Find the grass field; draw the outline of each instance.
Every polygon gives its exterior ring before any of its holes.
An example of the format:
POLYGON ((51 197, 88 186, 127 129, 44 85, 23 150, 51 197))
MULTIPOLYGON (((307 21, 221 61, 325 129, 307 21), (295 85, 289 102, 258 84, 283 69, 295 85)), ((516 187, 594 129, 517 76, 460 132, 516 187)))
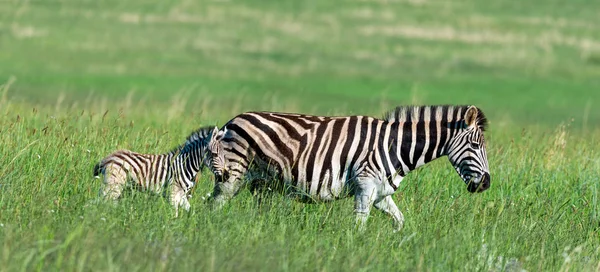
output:
POLYGON ((148 1, 84 0, 24 1, 8 0, 0 4, 0 184, 0 271, 100 271, 161 270, 226 271, 251 270, 303 271, 451 271, 565 271, 600 270, 600 110, 600 1, 513 1, 351 0, 148 1), (220 125, 244 110, 267 110, 339 115, 359 114, 377 116, 399 104, 477 104, 489 117, 488 150, 493 186, 483 194, 470 194, 445 157, 408 175, 394 197, 407 219, 403 231, 392 233, 392 219, 374 210, 365 234, 354 231, 353 199, 324 204, 302 204, 276 194, 260 203, 245 191, 221 211, 211 211, 202 199, 212 189, 212 176, 205 170, 195 189, 191 212, 175 220, 171 205, 162 197, 130 190, 117 205, 96 201, 101 182, 91 176, 94 163, 119 147, 147 153, 162 153, 181 143, 190 131, 205 125, 220 125))

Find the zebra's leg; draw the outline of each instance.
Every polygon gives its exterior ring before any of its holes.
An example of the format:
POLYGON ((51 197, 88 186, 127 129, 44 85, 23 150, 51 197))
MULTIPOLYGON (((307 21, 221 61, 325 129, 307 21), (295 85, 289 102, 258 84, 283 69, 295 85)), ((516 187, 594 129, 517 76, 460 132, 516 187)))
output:
POLYGON ((396 232, 402 229, 404 221, 404 217, 400 210, 398 208, 390 194, 379 201, 374 203, 374 206, 378 209, 384 212, 393 217, 394 221, 395 232, 396 232))
POLYGON ((104 198, 113 200, 117 200, 120 196, 123 190, 125 184, 127 180, 127 172, 120 167, 112 165, 106 165, 104 172, 104 184, 102 189, 100 193, 104 198))
POLYGON ((366 227, 366 223, 369 216, 370 210, 374 202, 377 197, 377 193, 375 183, 369 179, 364 180, 358 180, 358 186, 355 193, 355 205, 356 223, 359 231, 364 231, 366 227))
POLYGON ((175 217, 178 217, 178 210, 181 206, 184 210, 189 211, 190 207, 190 204, 187 198, 187 190, 183 189, 177 182, 173 182, 172 184, 171 193, 171 202, 175 209, 175 217))

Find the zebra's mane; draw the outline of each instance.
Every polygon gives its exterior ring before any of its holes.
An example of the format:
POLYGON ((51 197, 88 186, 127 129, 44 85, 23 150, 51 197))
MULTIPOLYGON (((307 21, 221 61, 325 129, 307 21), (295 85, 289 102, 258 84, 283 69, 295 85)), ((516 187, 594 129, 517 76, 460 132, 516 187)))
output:
POLYGON ((191 147, 196 143, 200 141, 204 141, 209 142, 207 141, 211 139, 210 138, 212 132, 215 127, 213 126, 205 126, 207 127, 202 127, 190 133, 185 142, 171 151, 171 153, 175 154, 176 153, 182 153, 188 151, 187 149, 191 147))
MULTIPOLYGON (((413 122, 429 121, 442 120, 442 112, 452 112, 452 116, 456 116, 460 110, 460 117, 458 120, 454 120, 451 122, 464 121, 467 110, 470 106, 464 105, 443 105, 421 106, 416 106, 410 105, 408 106, 399 106, 385 114, 384 120, 389 121, 395 121, 404 122, 408 121, 413 122)), ((479 128, 484 131, 487 129, 488 121, 483 112, 477 107, 478 112, 476 121, 479 128)))

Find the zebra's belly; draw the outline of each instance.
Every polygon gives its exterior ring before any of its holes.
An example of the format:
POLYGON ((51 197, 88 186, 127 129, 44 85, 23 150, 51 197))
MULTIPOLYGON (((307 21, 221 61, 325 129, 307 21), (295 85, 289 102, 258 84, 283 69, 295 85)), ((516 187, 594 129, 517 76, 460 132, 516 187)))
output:
POLYGON ((147 191, 155 193, 161 193, 163 190, 165 186, 165 182, 162 180, 156 180, 145 178, 139 178, 133 175, 130 179, 129 178, 131 186, 140 191, 147 191))
POLYGON ((303 180, 291 181, 296 183, 299 190, 316 201, 330 201, 338 199, 347 197, 353 195, 353 189, 352 191, 351 181, 344 179, 337 178, 330 175, 325 175, 324 179, 316 180, 303 180))
MULTIPOLYGON (((326 202, 348 197, 353 195, 353 187, 354 181, 346 179, 345 176, 340 178, 327 172, 322 179, 308 179, 301 177, 297 178, 293 176, 280 173, 271 169, 268 171, 259 168, 255 168, 248 172, 246 177, 251 183, 256 182, 263 183, 257 186, 265 187, 269 190, 282 191, 283 193, 307 202, 313 201, 322 202, 326 202)), ((256 187, 255 183, 251 185, 256 187)))

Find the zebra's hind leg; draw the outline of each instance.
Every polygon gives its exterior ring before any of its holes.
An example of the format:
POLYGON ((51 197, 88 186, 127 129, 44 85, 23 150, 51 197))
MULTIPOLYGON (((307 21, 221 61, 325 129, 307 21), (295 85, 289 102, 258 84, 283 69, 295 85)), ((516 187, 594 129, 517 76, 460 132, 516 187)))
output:
POLYGON ((401 230, 403 226, 404 221, 404 217, 400 210, 398 208, 393 199, 391 195, 388 195, 380 200, 380 201, 374 203, 374 206, 378 209, 393 217, 394 221, 394 231, 396 232, 401 230))
POLYGON ((362 181, 358 181, 358 187, 355 193, 355 204, 356 224, 359 231, 364 231, 366 227, 366 223, 368 219, 371 207, 372 207, 377 195, 375 184, 369 180, 362 181))
POLYGON ((103 187, 100 191, 100 195, 105 199, 116 200, 120 197, 128 178, 127 173, 124 169, 113 165, 107 165, 104 170, 104 174, 103 187))

